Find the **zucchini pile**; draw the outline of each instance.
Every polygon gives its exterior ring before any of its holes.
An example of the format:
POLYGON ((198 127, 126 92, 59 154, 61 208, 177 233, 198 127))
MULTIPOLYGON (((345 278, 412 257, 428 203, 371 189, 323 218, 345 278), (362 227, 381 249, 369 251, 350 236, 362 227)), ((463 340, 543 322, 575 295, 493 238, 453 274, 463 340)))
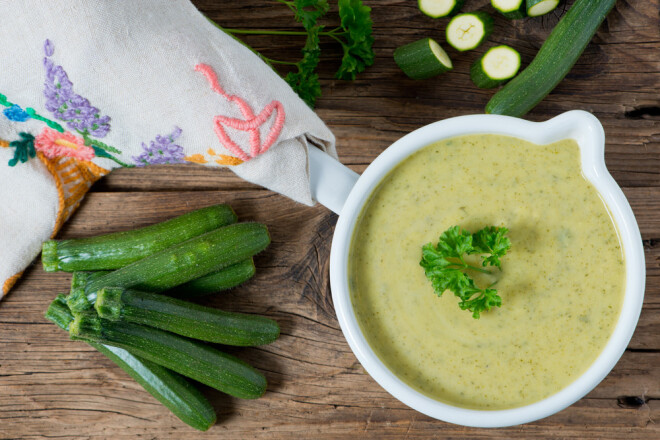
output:
POLYGON ((260 316, 224 311, 195 304, 183 299, 228 289, 243 283, 254 275, 255 267, 252 257, 266 248, 271 241, 267 228, 260 223, 237 223, 237 216, 228 205, 217 205, 195 211, 161 223, 136 230, 74 240, 51 240, 43 244, 42 259, 44 271, 73 271, 70 295, 59 294, 51 303, 45 316, 75 339, 86 342, 117 364, 182 421, 199 430, 205 431, 216 422, 216 415, 211 405, 187 378, 197 381, 238 398, 255 399, 265 394, 267 384, 264 376, 248 364, 208 343, 236 346, 257 346, 271 343, 279 337, 280 328, 274 320, 260 316))
MULTIPOLYGON (((520 75, 516 76, 521 66, 520 54, 514 49, 503 44, 489 49, 473 63, 470 69, 470 77, 478 88, 492 88, 504 85, 487 104, 486 113, 498 114, 521 117, 534 107, 553 90, 572 68, 617 0, 576 0, 552 31, 532 62, 520 75)), ((464 2, 457 0, 419 0, 419 8, 425 14, 433 18, 452 17, 446 28, 446 42, 459 52, 476 49, 490 36, 493 26, 493 18, 484 11, 459 13, 464 2)), ((425 79, 453 69, 452 60, 437 42, 428 37, 397 48, 394 52, 394 60, 406 75, 413 79, 425 79)), ((561 0, 491 0, 492 7, 509 20, 544 15, 556 9, 561 0)))

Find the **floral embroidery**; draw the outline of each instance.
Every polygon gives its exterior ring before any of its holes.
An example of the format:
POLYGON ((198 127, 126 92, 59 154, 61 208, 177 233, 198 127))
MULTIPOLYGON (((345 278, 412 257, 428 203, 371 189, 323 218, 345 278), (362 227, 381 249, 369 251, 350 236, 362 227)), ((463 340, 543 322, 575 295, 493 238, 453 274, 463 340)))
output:
POLYGON ((151 164, 170 164, 183 163, 185 154, 182 147, 173 142, 181 135, 182 130, 175 126, 175 130, 168 136, 157 135, 155 139, 151 141, 149 146, 142 143, 143 152, 138 156, 134 156, 133 159, 137 166, 140 167, 151 164))
POLYGON ((218 115, 214 119, 214 129, 222 145, 236 155, 243 161, 247 161, 267 151, 279 137, 285 121, 285 114, 283 106, 279 101, 272 101, 256 116, 251 107, 241 98, 235 95, 228 95, 219 84, 216 73, 209 65, 199 64, 194 68, 205 75, 211 86, 212 90, 221 95, 231 102, 236 104, 245 119, 241 119, 218 115), (248 132, 250 136, 250 152, 246 152, 230 138, 225 129, 224 125, 238 130, 248 132), (260 129, 269 119, 274 112, 275 119, 263 144, 261 140, 260 129))
MULTIPOLYGON (((41 121, 45 123, 50 127, 61 132, 65 131, 62 126, 56 122, 41 116, 32 108, 25 108, 25 113, 30 117, 41 121)), ((11 108, 14 107, 20 108, 21 107, 7 100, 6 96, 0 93, 0 105, 11 108)), ((11 110, 8 115, 6 111, 10 109, 6 109, 2 112, 8 119, 13 120, 19 122, 24 122, 12 118, 15 114, 15 110, 11 110)))
MULTIPOLYGON (((88 100, 73 91, 73 85, 63 67, 55 64, 50 58, 54 53, 54 46, 50 40, 46 40, 44 44, 45 56, 43 60, 46 76, 44 84, 44 94, 46 98, 46 108, 58 119, 65 122, 69 128, 76 131, 81 137, 66 131, 59 123, 39 115, 33 108, 28 107, 24 110, 18 105, 7 100, 6 96, 0 94, 0 105, 7 107, 2 113, 10 120, 22 123, 30 118, 44 122, 48 126, 37 138, 36 148, 49 158, 62 157, 70 157, 87 162, 95 157, 108 158, 123 167, 134 167, 126 163, 109 153, 121 154, 121 151, 96 139, 105 137, 110 130, 110 116, 101 116, 99 109, 92 106, 88 100)), ((18 161, 23 162, 34 156, 29 148, 21 147, 9 164, 13 167, 18 161)))
POLYGON ((46 40, 44 46, 45 56, 43 62, 46 74, 44 94, 46 98, 46 108, 58 119, 65 122, 70 129, 76 130, 82 134, 102 138, 106 136, 110 129, 110 116, 101 116, 98 108, 92 106, 88 100, 73 91, 73 86, 62 66, 55 65, 50 58, 54 52, 54 46, 50 40, 46 40))
POLYGON ((14 157, 7 163, 13 167, 19 162, 24 163, 37 156, 43 160, 63 159, 78 161, 86 169, 97 166, 90 161, 96 157, 109 159, 124 167, 144 166, 154 164, 174 164, 188 162, 204 164, 211 161, 224 166, 238 165, 268 151, 280 135, 285 119, 284 109, 280 101, 272 101, 256 116, 250 105, 238 96, 227 94, 218 83, 217 75, 209 65, 198 64, 195 69, 205 75, 213 90, 238 107, 244 119, 218 115, 214 119, 214 129, 221 143, 239 157, 217 153, 212 149, 207 150, 208 158, 201 154, 185 155, 183 147, 175 142, 183 132, 178 126, 167 136, 159 135, 147 145, 142 143, 142 152, 132 158, 136 165, 126 164, 113 154, 122 154, 120 150, 99 140, 107 136, 111 128, 109 116, 104 115, 85 98, 74 91, 73 84, 64 68, 52 60, 55 50, 54 45, 48 38, 44 43, 44 54, 43 63, 45 71, 44 92, 47 110, 57 119, 63 122, 72 131, 66 131, 60 123, 39 114, 31 107, 23 107, 9 101, 5 95, 0 94, 0 106, 7 107, 1 112, 10 121, 23 122, 33 118, 47 125, 36 138, 31 133, 19 132, 20 139, 9 143, 0 141, 0 147, 15 147, 14 157), (224 126, 249 133, 249 151, 245 151, 231 139, 224 126), (274 119, 265 139, 262 143, 260 129, 267 124, 274 113, 274 119))
POLYGON ((50 58, 54 53, 54 45, 50 40, 46 40, 44 44, 45 57, 43 61, 46 77, 44 84, 44 94, 46 98, 46 107, 56 118, 66 122, 68 127, 82 136, 85 148, 81 148, 75 153, 68 149, 48 149, 52 151, 67 152, 66 156, 73 157, 88 158, 80 160, 90 160, 95 156, 109 159, 124 167, 134 167, 125 163, 110 153, 122 154, 120 150, 93 138, 104 138, 110 130, 110 116, 101 116, 98 108, 92 106, 88 100, 73 91, 73 85, 63 67, 55 64, 50 58), (88 157, 91 151, 92 156, 88 157))
POLYGON ((19 122, 24 122, 30 119, 30 115, 24 110, 19 106, 14 104, 4 110, 3 113, 9 120, 19 122))
POLYGON ((55 130, 45 127, 43 131, 37 137, 35 143, 36 149, 44 154, 47 158, 70 157, 82 161, 90 161, 95 156, 93 147, 85 146, 84 139, 77 137, 69 132, 61 133, 55 130))
POLYGON ((36 154, 34 143, 35 137, 29 133, 24 132, 20 132, 19 135, 22 138, 19 140, 13 141, 9 143, 9 147, 15 148, 14 154, 13 158, 9 160, 8 165, 14 167, 19 161, 23 163, 27 162, 29 158, 34 158, 36 154))

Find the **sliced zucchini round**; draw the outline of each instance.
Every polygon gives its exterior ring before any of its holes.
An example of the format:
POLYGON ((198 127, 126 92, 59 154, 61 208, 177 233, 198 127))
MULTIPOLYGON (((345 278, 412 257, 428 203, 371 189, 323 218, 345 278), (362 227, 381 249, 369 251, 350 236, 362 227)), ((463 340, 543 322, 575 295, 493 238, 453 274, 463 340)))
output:
POLYGON ((560 0, 526 0, 526 11, 528 16, 533 17, 540 16, 548 13, 555 9, 559 5, 560 0))
POLYGON ((519 71, 521 64, 521 58, 519 53, 514 49, 505 45, 500 45, 490 49, 481 57, 472 64, 470 73, 472 81, 480 88, 492 88, 504 83, 515 76, 519 71))
POLYGON ((491 0, 491 3, 494 9, 495 9, 507 18, 512 19, 518 19, 526 17, 526 4, 525 0, 491 0))
POLYGON ((474 49, 480 45, 492 32, 493 20, 491 16, 486 13, 481 11, 476 12, 460 14, 452 18, 446 29, 446 38, 448 43, 458 51, 465 51, 474 49))
POLYGON ((459 12, 463 5, 465 0, 418 0, 419 9, 426 15, 433 18, 439 18, 453 15, 459 12))
POLYGON ((397 48, 394 52, 394 59, 397 64, 407 76, 413 79, 425 79, 445 72, 453 68, 452 62, 448 55, 436 41, 430 38, 425 38, 397 48))

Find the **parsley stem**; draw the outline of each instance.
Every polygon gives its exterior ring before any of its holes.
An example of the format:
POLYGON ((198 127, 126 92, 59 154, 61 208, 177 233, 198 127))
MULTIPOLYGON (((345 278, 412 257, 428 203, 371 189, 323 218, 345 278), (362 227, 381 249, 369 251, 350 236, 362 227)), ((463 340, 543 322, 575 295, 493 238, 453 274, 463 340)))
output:
MULTIPOLYGON (((256 55, 266 63, 269 67, 275 71, 275 69, 271 62, 266 59, 262 54, 255 50, 247 44, 231 33, 227 34, 236 41, 248 49, 256 55)), ((213 20, 207 17, 206 17, 209 22, 217 28, 222 31, 226 31, 225 29, 213 20)))
MULTIPOLYGON (((272 30, 252 29, 238 29, 220 28, 225 32, 233 34, 261 35, 272 35, 295 36, 307 36, 309 32, 303 31, 276 31, 272 30)), ((323 36, 327 36, 335 39, 340 42, 341 42, 336 33, 337 30, 341 30, 341 28, 336 28, 331 31, 327 31, 319 32, 318 35, 323 36)))
POLYGON ((474 270, 483 273, 488 274, 492 274, 492 272, 488 270, 468 264, 463 261, 462 263, 453 263, 449 265, 449 267, 453 266, 453 268, 468 269, 474 270))
POLYGON ((261 30, 239 29, 235 29, 221 28, 226 32, 234 34, 262 35, 297 35, 306 36, 308 33, 304 31, 283 31, 261 30))
POLYGON ((470 265, 466 265, 467 270, 468 269, 471 269, 482 273, 489 274, 493 274, 490 271, 482 268, 470 265))
POLYGON ((298 63, 294 62, 284 61, 277 60, 261 55, 261 58, 270 63, 275 64, 287 65, 298 66, 298 63))
MULTIPOLYGON (((345 47, 345 45, 343 42, 336 34, 332 33, 326 33, 328 34, 323 34, 332 38, 338 42, 343 46, 341 47, 345 47)), ((321 33, 320 34, 321 36, 321 33)))

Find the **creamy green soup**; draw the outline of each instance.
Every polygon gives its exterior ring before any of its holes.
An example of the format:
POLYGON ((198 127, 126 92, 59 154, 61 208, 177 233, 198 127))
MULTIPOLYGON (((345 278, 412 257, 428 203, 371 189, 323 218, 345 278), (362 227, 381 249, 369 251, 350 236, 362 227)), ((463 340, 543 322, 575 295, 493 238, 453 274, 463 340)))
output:
POLYGON ((522 406, 547 397, 567 386, 585 371, 603 349, 617 322, 624 294, 625 264, 616 228, 596 189, 582 176, 579 147, 573 139, 542 146, 500 135, 470 135, 442 141, 420 150, 391 171, 372 194, 359 219, 350 247, 349 276, 352 302, 362 330, 371 347, 388 368, 409 385, 432 398, 459 406, 477 409, 501 409, 522 406), (512 247, 502 261, 502 271, 494 270, 492 275, 470 275, 483 287, 493 282, 502 299, 502 306, 482 313, 479 320, 457 306, 458 300, 450 290, 438 298, 419 264, 422 244, 437 241, 440 234, 455 224, 473 233, 486 226, 507 226, 512 247))

